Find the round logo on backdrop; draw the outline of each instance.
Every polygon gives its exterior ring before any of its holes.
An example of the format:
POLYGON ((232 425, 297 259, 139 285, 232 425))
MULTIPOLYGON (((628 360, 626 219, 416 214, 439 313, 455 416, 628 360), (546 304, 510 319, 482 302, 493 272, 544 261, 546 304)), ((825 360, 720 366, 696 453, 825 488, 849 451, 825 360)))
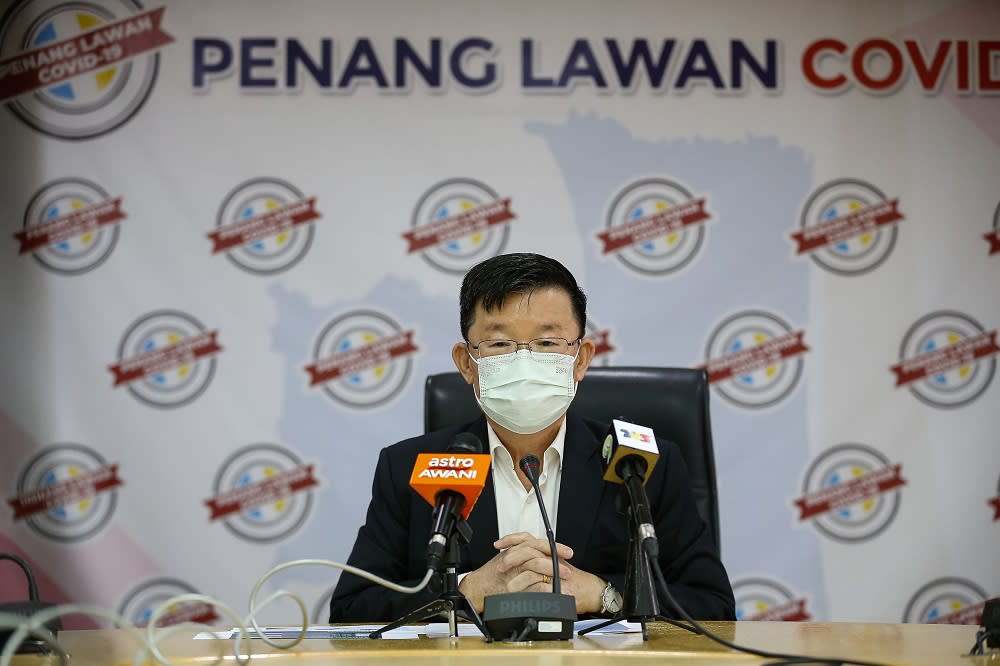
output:
POLYGON ((926 404, 941 408, 956 408, 971 403, 982 395, 990 385, 996 370, 996 355, 1000 350, 997 344, 997 329, 989 331, 967 314, 951 311, 937 311, 922 317, 908 329, 901 344, 898 363, 890 367, 895 376, 895 388, 907 387, 913 395, 926 404))
POLYGON ((0 19, 0 98, 15 115, 29 126, 51 137, 77 140, 97 137, 112 131, 130 120, 149 98, 156 80, 159 64, 158 50, 174 40, 161 27, 165 7, 143 11, 140 4, 132 0, 23 0, 14 4, 0 19))
POLYGON ((228 259, 242 269, 252 273, 266 275, 282 272, 299 262, 310 249, 314 233, 314 221, 321 217, 315 208, 316 197, 305 198, 302 192, 287 182, 274 178, 258 178, 242 182, 226 196, 217 214, 216 229, 206 235, 213 241, 213 254, 225 252, 228 259))
POLYGON ((816 458, 807 469, 802 486, 802 496, 793 502, 799 511, 798 522, 810 521, 823 534, 837 541, 848 543, 858 543, 872 539, 887 529, 899 510, 901 489, 907 482, 901 475, 901 464, 893 464, 880 452, 871 447, 853 442, 832 447, 816 458))
POLYGON ((671 180, 651 178, 633 182, 616 194, 608 210, 605 229, 595 235, 601 244, 601 255, 613 255, 626 267, 640 274, 650 276, 665 276, 681 270, 695 259, 704 241, 705 231, 704 222, 712 217, 705 209, 706 198, 696 198, 685 188, 671 180))
MULTIPOLYGON (((144 627, 148 625, 154 612, 168 600, 176 596, 187 594, 198 594, 197 590, 188 583, 172 578, 163 577, 149 580, 138 585, 125 595, 118 609, 118 614, 137 627, 144 627)), ((220 618, 212 605, 202 602, 186 602, 177 604, 170 604, 155 622, 157 627, 171 626, 187 622, 206 624, 216 623, 220 618)))
POLYGON ((211 512, 210 521, 222 520, 227 528, 237 536, 252 542, 269 543, 283 540, 298 530, 309 516, 313 502, 313 488, 319 484, 313 475, 313 465, 305 465, 291 450, 272 444, 254 444, 238 450, 223 463, 216 475, 213 487, 213 497, 204 502, 211 512))
POLYGON ((218 330, 209 330, 191 315, 179 311, 161 310, 143 316, 131 325, 120 341, 117 362, 108 368, 114 377, 113 387, 125 386, 130 393, 140 401, 154 407, 171 408, 182 406, 196 399, 209 385, 215 372, 216 356, 223 349, 217 342, 218 330))
POLYGON ((13 235, 19 242, 19 255, 31 253, 41 265, 52 272, 73 275, 87 272, 97 267, 109 257, 116 245, 119 233, 119 222, 127 217, 121 209, 121 197, 113 198, 102 188, 85 179, 68 178, 49 182, 33 196, 25 212, 23 229, 13 235))
POLYGON ((796 256, 807 255, 819 266, 833 273, 847 276, 864 274, 881 265, 890 255, 895 245, 899 222, 906 218, 898 210, 899 198, 888 200, 880 190, 866 182, 854 179, 840 179, 823 185, 810 196, 803 209, 798 230, 789 234, 796 245, 796 256))
POLYGON ((983 238, 986 240, 990 247, 989 252, 990 255, 1000 254, 1000 204, 999 202, 994 213, 993 220, 993 230, 983 235, 983 238))
POLYGON ((985 602, 988 596, 984 589, 966 579, 955 577, 942 577, 925 584, 908 601, 903 614, 903 622, 908 623, 964 624, 979 625, 982 619, 985 602))
POLYGON ((413 355, 418 349, 413 340, 415 332, 412 328, 407 330, 389 316, 375 311, 362 309, 345 313, 331 320, 319 333, 313 351, 312 363, 304 368, 310 377, 309 388, 319 387, 336 403, 351 408, 373 408, 386 404, 400 393, 407 383, 412 371, 413 355))
POLYGON ((94 449, 78 444, 59 444, 44 448, 26 463, 18 475, 16 495, 6 501, 14 511, 14 522, 22 520, 34 531, 46 538, 61 542, 79 542, 94 536, 106 526, 114 513, 117 502, 117 490, 124 482, 118 477, 118 464, 109 464, 94 449))
POLYGON ((782 403, 795 389, 802 375, 804 360, 802 355, 810 349, 804 342, 805 330, 796 330, 784 319, 770 312, 754 310, 736 312, 710 331, 705 353, 706 362, 698 367, 706 369, 709 383, 721 396, 734 405, 749 409, 762 409, 782 403))
POLYGON ((610 343, 611 330, 598 327, 594 322, 588 319, 585 323, 585 339, 590 339, 595 344, 595 352, 591 365, 606 366, 610 364, 611 358, 611 353, 617 349, 610 343))
POLYGON ((511 197, 501 198, 493 189, 482 183, 468 178, 457 178, 440 182, 429 189, 416 204, 411 221, 411 229, 401 234, 408 244, 407 254, 419 253, 433 267, 448 274, 462 275, 479 262, 502 253, 507 244, 510 232, 509 222, 517 217, 510 209, 511 197))
POLYGON ((796 596, 787 587, 772 579, 766 578, 749 578, 734 581, 732 586, 736 604, 736 619, 750 621, 806 621, 812 619, 806 607, 808 601, 803 597, 796 596))

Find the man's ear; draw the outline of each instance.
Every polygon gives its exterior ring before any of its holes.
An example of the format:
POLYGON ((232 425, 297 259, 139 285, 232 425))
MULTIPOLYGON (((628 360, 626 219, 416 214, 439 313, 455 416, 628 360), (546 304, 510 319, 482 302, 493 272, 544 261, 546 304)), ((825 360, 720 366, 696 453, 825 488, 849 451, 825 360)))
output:
POLYGON ((587 370, 596 352, 596 347, 594 341, 588 338, 584 338, 580 343, 580 348, 574 366, 574 380, 577 382, 582 381, 587 370))
POLYGON ((454 364, 465 380, 470 385, 474 384, 475 378, 472 360, 468 353, 465 343, 456 343, 453 347, 452 352, 452 356, 454 364))

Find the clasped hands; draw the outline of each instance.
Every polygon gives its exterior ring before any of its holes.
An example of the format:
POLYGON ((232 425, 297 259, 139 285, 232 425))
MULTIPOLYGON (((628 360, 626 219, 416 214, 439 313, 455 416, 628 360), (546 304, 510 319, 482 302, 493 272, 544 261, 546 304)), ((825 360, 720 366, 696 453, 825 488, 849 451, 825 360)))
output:
MULTIPOLYGON (((552 559, 548 541, 534 537, 526 532, 519 532, 504 536, 493 544, 499 553, 478 569, 467 574, 460 583, 459 590, 472 604, 478 612, 482 612, 485 597, 496 594, 525 591, 538 592, 551 592, 552 559)), ((556 543, 561 592, 575 597, 577 614, 596 613, 601 609, 601 596, 606 582, 597 576, 574 567, 568 561, 573 555, 572 549, 565 545, 556 543)))

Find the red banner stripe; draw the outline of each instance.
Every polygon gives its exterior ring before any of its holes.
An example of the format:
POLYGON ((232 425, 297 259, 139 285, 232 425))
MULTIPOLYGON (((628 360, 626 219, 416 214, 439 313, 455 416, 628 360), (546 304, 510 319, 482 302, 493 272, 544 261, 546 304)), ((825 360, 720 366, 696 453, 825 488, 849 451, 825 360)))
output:
POLYGON ((869 472, 864 475, 804 496, 794 501, 800 510, 800 521, 872 498, 906 484, 906 480, 901 477, 901 464, 897 464, 869 472))
POLYGON ((225 225, 206 234, 213 242, 212 254, 215 254, 290 230, 296 227, 314 221, 322 216, 315 210, 315 196, 305 200, 290 203, 257 216, 225 225))
POLYGON ((1000 254, 1000 228, 983 235, 983 238, 987 241, 990 246, 989 255, 1000 254))
POLYGON ((258 507, 264 504, 284 499, 295 493, 319 485, 313 474, 314 465, 307 465, 282 472, 272 477, 233 489, 216 497, 203 501, 211 510, 210 521, 258 507))
POLYGON ((27 93, 122 62, 173 42, 174 38, 162 30, 161 25, 165 7, 161 7, 97 27, 74 37, 17 54, 0 61, 0 103, 27 93))
POLYGON ((14 510, 13 520, 16 521, 75 502, 92 498, 99 494, 123 485, 123 481, 118 475, 118 465, 114 464, 87 472, 77 477, 64 480, 52 485, 39 488, 15 498, 7 499, 8 503, 14 510))
POLYGON ((802 330, 773 338, 755 346, 746 348, 711 360, 699 367, 707 370, 710 384, 730 379, 766 367, 780 363, 795 356, 800 355, 811 349, 804 343, 805 330, 802 330))
POLYGON ((676 205, 663 211, 619 225, 598 233, 597 237, 602 243, 602 255, 619 251, 635 244, 663 234, 668 234, 705 221, 711 217, 705 210, 706 198, 701 198, 676 205))
POLYGON ((202 358, 221 352, 223 348, 217 342, 218 330, 213 330, 200 333, 163 348, 157 349, 123 361, 108 367, 114 376, 113 387, 133 382, 148 376, 193 363, 202 358))
POLYGON ((811 619, 811 615, 806 611, 806 599, 802 598, 801 599, 793 600, 786 603, 769 608, 746 619, 748 621, 807 621, 811 619))
POLYGON ((800 255, 814 251, 840 241, 857 236, 904 219, 903 215, 898 210, 898 198, 878 203, 837 218, 806 227, 790 234, 797 245, 796 254, 800 255))
POLYGON ((970 337, 956 343, 910 358, 890 367, 896 378, 895 386, 898 387, 924 379, 929 376, 947 371, 963 365, 968 365, 1000 352, 1000 348, 997 344, 997 330, 970 337))
POLYGON ((310 387, 365 370, 375 366, 387 363, 402 356, 418 351, 412 339, 415 332, 411 330, 391 335, 366 345, 346 351, 308 365, 305 369, 310 376, 310 387))
POLYGON ((461 238, 477 232, 483 231, 490 227, 510 221, 516 217, 510 209, 511 198, 501 199, 441 220, 437 220, 402 233, 408 243, 407 254, 417 252, 457 238, 461 238))
POLYGON ((127 217, 121 210, 122 197, 105 201, 41 223, 29 226, 12 235, 20 242, 19 255, 30 253, 62 241, 122 220, 127 217))

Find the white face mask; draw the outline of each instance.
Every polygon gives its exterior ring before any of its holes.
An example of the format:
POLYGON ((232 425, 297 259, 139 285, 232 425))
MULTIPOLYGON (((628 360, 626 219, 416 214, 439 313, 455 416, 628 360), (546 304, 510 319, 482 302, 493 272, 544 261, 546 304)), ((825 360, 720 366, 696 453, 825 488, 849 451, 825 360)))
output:
POLYGON ((577 356, 552 353, 531 353, 526 348, 512 353, 472 360, 478 365, 479 383, 478 401, 485 414, 498 424, 511 431, 520 434, 534 434, 555 422, 567 410, 575 395, 576 384, 572 370, 577 356))

